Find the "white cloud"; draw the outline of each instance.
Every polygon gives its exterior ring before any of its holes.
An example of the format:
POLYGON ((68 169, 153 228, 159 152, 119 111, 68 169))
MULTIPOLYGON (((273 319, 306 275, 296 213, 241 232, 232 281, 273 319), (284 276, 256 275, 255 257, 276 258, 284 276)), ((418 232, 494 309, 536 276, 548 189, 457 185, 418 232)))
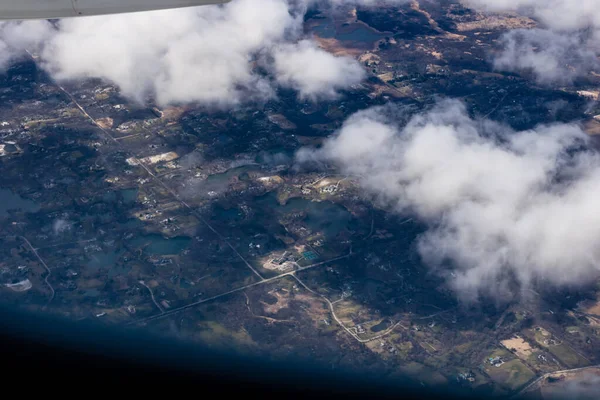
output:
POLYGON ((503 50, 494 60, 495 69, 518 72, 527 71, 532 72, 538 82, 545 84, 569 84, 578 77, 586 74, 598 67, 599 61, 595 51, 590 47, 590 43, 577 34, 559 34, 548 30, 536 29, 526 30, 521 29, 508 32, 501 39, 503 50))
POLYGON ((545 279, 547 283, 558 285, 577 284, 597 275, 600 269, 600 215, 597 211, 597 199, 600 195, 600 156, 594 153, 569 151, 573 146, 585 143, 587 136, 575 125, 541 126, 532 131, 514 132, 508 128, 489 121, 474 121, 469 118, 463 105, 456 101, 445 101, 428 113, 414 117, 405 127, 397 127, 380 108, 357 113, 347 121, 341 130, 318 150, 302 149, 297 156, 300 161, 320 160, 335 164, 345 173, 358 177, 363 188, 373 195, 377 202, 398 212, 413 214, 428 224, 429 230, 418 240, 420 252, 425 262, 447 277, 451 286, 465 299, 473 299, 481 295, 510 296, 520 289, 528 288, 534 279, 545 279), (455 277, 449 274, 448 267, 454 272, 455 277))
POLYGON ((582 374, 576 375, 573 378, 559 384, 555 384, 552 390, 549 390, 548 400, 562 400, 566 399, 573 400, 594 400, 598 398, 598 392, 600 389, 600 377, 591 372, 585 372, 582 374))
POLYGON ((58 80, 76 80, 92 77, 102 78, 119 86, 123 94, 141 102, 151 95, 161 104, 196 102, 224 106, 234 105, 244 101, 267 98, 274 96, 274 82, 300 90, 302 96, 315 98, 332 95, 348 83, 354 83, 361 76, 359 64, 351 58, 334 58, 308 42, 295 43, 302 38, 302 21, 308 0, 235 0, 225 5, 85 18, 65 19, 58 22, 56 30, 47 22, 4 23, 0 31, 0 48, 4 49, 0 58, 0 67, 8 65, 22 49, 39 49, 43 66, 58 80), (268 56, 274 56, 278 61, 274 76, 265 76, 257 72, 254 62, 268 56), (282 53, 304 65, 305 71, 294 71, 295 66, 281 59, 282 53), (320 81, 315 75, 320 72, 324 74, 320 81))
POLYGON ((238 0, 224 7, 208 7, 75 19, 61 20, 59 31, 47 45, 42 55, 47 69, 58 79, 78 79, 91 76, 103 78, 118 84, 124 94, 141 100, 148 95, 154 95, 160 103, 198 102, 222 104, 234 104, 239 102, 247 89, 254 93, 269 95, 269 84, 252 71, 251 59, 255 53, 283 39, 287 30, 294 28, 295 20, 289 13, 287 4, 281 0, 238 0))
POLYGON ((63 233, 72 229, 73 223, 65 219, 59 218, 54 221, 52 227, 53 232, 55 235, 59 235, 63 233))
POLYGON ((0 70, 3 70, 10 66, 10 64, 20 57, 24 55, 25 50, 37 51, 46 38, 52 37, 53 31, 52 25, 46 21, 27 21, 19 24, 4 22, 0 22, 0 70))
POLYGON ((549 28, 555 30, 568 31, 572 31, 587 27, 592 27, 596 28, 600 27, 600 11, 597 0, 579 0, 575 3, 571 0, 467 0, 467 3, 475 7, 491 11, 511 11, 515 10, 532 15, 538 19, 549 28))
POLYGON ((569 83, 574 79, 588 73, 597 66, 600 46, 600 11, 597 0, 580 0, 575 3, 571 0, 467 0, 467 3, 476 8, 491 11, 517 11, 535 18, 541 22, 543 29, 537 29, 529 32, 521 30, 505 34, 502 39, 504 50, 495 58, 495 66, 501 69, 513 71, 525 70, 533 72, 540 83, 551 84, 569 83))
POLYGON ((304 40, 294 44, 285 44, 275 49, 274 54, 274 67, 276 79, 282 85, 297 89, 302 98, 335 98, 339 90, 353 85, 362 81, 366 74, 362 67, 351 58, 347 57, 337 57, 321 49, 312 41, 304 40))

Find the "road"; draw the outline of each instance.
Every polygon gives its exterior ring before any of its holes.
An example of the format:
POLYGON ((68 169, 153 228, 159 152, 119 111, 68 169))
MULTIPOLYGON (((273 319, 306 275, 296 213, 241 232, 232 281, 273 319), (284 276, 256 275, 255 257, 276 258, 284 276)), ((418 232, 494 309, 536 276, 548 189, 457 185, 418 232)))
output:
MULTIPOLYGON (((186 208, 202 223, 209 229, 236 254, 236 255, 260 280, 251 284, 246 285, 212 297, 205 299, 168 311, 164 311, 157 303, 154 298, 152 291, 150 291, 154 302, 162 313, 129 323, 128 325, 144 323, 156 319, 172 315, 182 311, 219 298, 262 284, 269 283, 287 276, 295 276, 295 273, 349 257, 352 255, 352 250, 349 255, 339 257, 305 267, 267 279, 262 276, 238 251, 228 240, 202 217, 197 211, 181 198, 178 194, 151 171, 147 166, 140 162, 138 164, 146 173, 150 178, 164 188, 172 197, 186 208)), ((113 142, 125 152, 128 156, 135 157, 135 155, 131 153, 124 148, 119 140, 93 118, 75 98, 72 94, 59 84, 55 83, 58 88, 65 94, 84 116, 88 119, 113 142)), ((332 311, 333 307, 329 301, 332 311)), ((361 340, 357 336, 357 340, 361 340)))
MULTIPOLYGON (((162 313, 160 314, 136 321, 129 324, 137 324, 168 316, 196 306, 248 288, 267 283, 280 279, 286 276, 292 276, 297 280, 308 290, 316 294, 299 280, 295 274, 301 271, 346 258, 352 255, 351 249, 349 255, 343 256, 326 261, 318 263, 270 278, 266 279, 249 263, 227 239, 204 219, 197 211, 181 198, 178 194, 151 171, 147 166, 140 162, 138 165, 149 175, 151 179, 160 185, 177 201, 190 211, 198 220, 208 228, 224 243, 233 251, 236 255, 260 280, 257 282, 205 299, 165 312, 156 302, 151 290, 152 299, 162 313)), ((95 120, 64 87, 55 83, 58 88, 66 95, 70 98, 73 103, 87 119, 88 119, 112 141, 116 144, 129 156, 136 157, 122 146, 121 142, 95 120)), ((336 321, 341 326, 359 342, 364 343, 383 336, 388 333, 400 324, 396 324, 385 333, 374 338, 366 339, 362 339, 352 332, 339 321, 334 311, 333 305, 329 300, 325 298, 336 321)), ((52 289, 53 296, 54 298, 54 290, 52 289)), ((50 274, 50 270, 46 267, 50 274)))
MULTIPOLYGON (((250 264, 235 248, 231 243, 212 226, 192 207, 186 202, 172 189, 153 173, 147 166, 141 162, 137 164, 150 176, 150 178, 160 185, 178 202, 190 211, 194 217, 195 217, 206 226, 223 242, 237 255, 250 270, 262 280, 266 279, 254 268, 250 264)), ((135 157, 135 154, 132 154, 122 146, 121 142, 115 138, 112 134, 98 123, 79 103, 70 92, 69 92, 62 86, 55 83, 58 88, 66 95, 70 98, 73 103, 87 119, 88 119, 112 141, 123 150, 128 156, 135 157)))
POLYGON ((404 329, 409 329, 399 322, 395 323, 388 329, 377 336, 365 339, 361 338, 355 333, 343 324, 343 323, 336 315, 333 303, 326 297, 309 288, 296 274, 299 272, 314 268, 350 257, 354 254, 351 248, 348 254, 300 268, 296 270, 281 274, 274 277, 265 279, 233 289, 229 291, 207 298, 167 311, 162 310, 161 313, 131 322, 125 325, 137 325, 171 316, 186 310, 217 299, 236 293, 241 292, 247 289, 264 284, 276 281, 285 277, 290 276, 308 291, 314 295, 321 298, 326 302, 335 321, 342 328, 357 341, 364 344, 384 337, 392 332, 395 328, 399 326, 404 329))
POLYGON ((246 289, 276 281, 287 276, 293 276, 295 273, 318 267, 326 264, 351 257, 354 253, 350 252, 349 254, 313 264, 296 270, 281 274, 271 278, 263 279, 259 281, 239 287, 223 293, 204 299, 155 315, 134 321, 130 322, 125 325, 135 325, 167 317, 208 302, 221 298, 234 293, 240 292, 246 289))
POLYGON ((547 373, 541 376, 532 382, 521 390, 516 394, 511 397, 511 399, 517 399, 543 380, 549 377, 554 375, 558 375, 567 373, 571 373, 583 371, 591 369, 596 369, 600 368, 600 364, 594 365, 586 367, 571 369, 558 371, 547 373))
POLYGON ((65 242, 49 245, 37 247, 36 250, 44 249, 48 248, 66 246, 72 244, 80 244, 89 243, 97 241, 97 238, 93 238, 91 239, 84 240, 69 242, 65 242))
POLYGON ((496 107, 482 117, 485 119, 487 118, 492 114, 497 111, 504 101, 514 90, 511 90, 506 93, 497 104, 496 107))
POLYGON ((398 326, 407 329, 399 322, 395 323, 388 329, 377 336, 365 339, 358 337, 358 335, 345 326, 341 320, 336 315, 333 303, 325 296, 316 292, 308 287, 302 280, 297 277, 295 273, 291 276, 308 291, 316 296, 321 297, 328 305, 330 309, 332 315, 335 321, 349 334, 360 343, 366 343, 382 338, 390 333, 398 326))
POLYGON ((46 276, 44 279, 44 281, 49 288, 51 292, 51 296, 47 303, 48 304, 52 301, 55 295, 55 291, 51 284, 50 284, 48 280, 51 274, 51 270, 32 245, 25 237, 21 236, 18 237, 23 240, 36 257, 46 270, 47 272, 46 276))
POLYGON ((316 292, 311 289, 301 280, 294 274, 293 276, 299 284, 303 286, 306 290, 318 297, 321 297, 328 305, 330 309, 332 315, 334 319, 344 330, 358 341, 362 343, 362 339, 358 337, 355 333, 345 326, 335 313, 334 307, 331 301, 326 297, 316 292))
POLYGON ((155 298, 154 294, 151 288, 142 280, 140 280, 139 283, 148 289, 149 292, 151 296, 151 298, 155 305, 159 310, 162 313, 164 313, 164 311, 155 298))

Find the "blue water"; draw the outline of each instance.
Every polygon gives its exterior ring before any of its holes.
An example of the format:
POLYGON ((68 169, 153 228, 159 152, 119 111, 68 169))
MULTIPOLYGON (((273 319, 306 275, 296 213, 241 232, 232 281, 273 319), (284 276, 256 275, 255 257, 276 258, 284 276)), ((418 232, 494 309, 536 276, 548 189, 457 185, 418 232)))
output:
POLYGON ((336 33, 334 25, 330 23, 324 23, 314 27, 313 30, 319 37, 327 39, 330 38, 334 38, 336 35, 336 33))
POLYGON ((370 330, 375 333, 380 332, 386 329, 390 326, 390 321, 386 319, 384 320, 378 324, 372 327, 371 328, 370 330))
POLYGON ((326 39, 331 38, 335 38, 341 41, 374 42, 383 38, 385 35, 376 32, 363 26, 359 26, 355 29, 349 32, 341 33, 336 32, 335 25, 330 21, 314 26, 312 29, 315 34, 320 37, 326 39))
POLYGON ((341 231, 347 227, 353 217, 348 210, 340 205, 329 201, 315 202, 302 198, 295 198, 291 199, 284 205, 280 205, 274 193, 270 193, 257 199, 257 203, 263 205, 276 214, 286 214, 298 212, 304 213, 304 218, 303 222, 314 232, 323 232, 327 238, 335 238, 341 231))
POLYGON ((368 29, 363 27, 359 27, 359 28, 351 32, 343 34, 338 34, 336 38, 342 41, 350 41, 369 42, 373 42, 383 38, 385 36, 372 31, 368 29))
POLYGON ((114 265, 108 270, 108 277, 110 278, 114 278, 115 276, 124 275, 128 275, 131 270, 131 265, 127 263, 125 263, 120 266, 114 265))
POLYGON ((25 199, 7 189, 0 189, 0 217, 8 216, 8 211, 13 210, 20 210, 26 212, 36 212, 40 210, 40 205, 30 200, 25 199))
POLYGON ((95 288, 91 288, 93 289, 88 289, 84 290, 84 296, 87 297, 96 297, 100 296, 101 292, 97 289, 95 288))
POLYGON ((115 202, 117 199, 116 193, 112 191, 105 193, 102 197, 103 201, 106 202, 115 202))
POLYGON ((124 202, 127 203, 132 203, 136 201, 137 199, 138 193, 138 189, 136 188, 132 188, 134 189, 125 189, 120 192, 124 202))
POLYGON ((114 268, 117 261, 123 253, 123 251, 110 251, 106 252, 101 252, 90 255, 90 260, 86 266, 94 270, 97 270, 105 268, 111 269, 114 268))

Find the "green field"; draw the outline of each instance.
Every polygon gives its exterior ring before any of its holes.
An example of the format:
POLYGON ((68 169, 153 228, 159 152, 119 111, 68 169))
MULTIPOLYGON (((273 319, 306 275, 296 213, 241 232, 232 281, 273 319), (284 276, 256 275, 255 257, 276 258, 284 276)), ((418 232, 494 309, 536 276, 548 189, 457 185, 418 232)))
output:
POLYGON ((505 363, 500 367, 496 367, 490 366, 486 368, 486 371, 491 378, 496 382, 512 391, 517 390, 536 377, 535 373, 519 360, 515 359, 505 363))
POLYGON ((558 358, 563 363, 570 368, 575 368, 582 367, 590 365, 589 361, 584 358, 577 353, 566 344, 560 344, 562 345, 548 347, 548 350, 558 358))
POLYGON ((406 375, 414 379, 420 380, 429 386, 442 385, 447 384, 447 380, 442 374, 435 370, 422 364, 415 362, 409 362, 400 368, 401 373, 406 375))

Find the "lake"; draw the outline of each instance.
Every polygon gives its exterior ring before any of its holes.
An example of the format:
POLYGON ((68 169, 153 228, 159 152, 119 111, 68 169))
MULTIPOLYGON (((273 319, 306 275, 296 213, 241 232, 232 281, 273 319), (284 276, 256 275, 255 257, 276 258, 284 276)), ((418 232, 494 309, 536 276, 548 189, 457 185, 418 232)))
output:
POLYGON ((277 214, 282 215, 297 212, 305 212, 305 217, 303 221, 313 232, 323 232, 327 238, 334 238, 343 230, 347 227, 351 220, 352 216, 349 211, 340 205, 329 201, 316 202, 301 198, 292 198, 284 205, 279 204, 275 193, 269 193, 256 201, 264 207, 271 210, 277 214))
POLYGON ((363 25, 354 24, 354 29, 343 27, 341 32, 337 32, 334 23, 330 19, 313 27, 312 32, 321 38, 328 39, 334 38, 341 41, 372 42, 385 38, 385 35, 377 32, 363 25))
POLYGON ((5 217, 9 215, 8 212, 12 210, 20 210, 24 212, 36 212, 40 210, 40 206, 36 202, 29 200, 25 199, 18 195, 7 189, 0 189, 0 217, 5 217))
POLYGON ((115 265, 117 261, 124 252, 122 251, 109 251, 105 252, 101 252, 95 253, 90 255, 90 261, 85 265, 93 270, 97 270, 105 268, 116 268, 115 265))
POLYGON ((386 35, 379 34, 373 31, 363 27, 360 27, 350 32, 342 34, 338 34, 336 37, 338 40, 345 41, 372 42, 374 42, 378 40, 383 39, 386 35))

